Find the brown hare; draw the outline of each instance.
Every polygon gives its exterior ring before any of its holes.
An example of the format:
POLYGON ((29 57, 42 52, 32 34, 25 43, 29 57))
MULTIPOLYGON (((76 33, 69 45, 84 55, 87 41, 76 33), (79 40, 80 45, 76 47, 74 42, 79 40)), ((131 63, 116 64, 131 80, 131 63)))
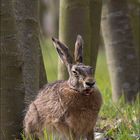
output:
POLYGON ((92 67, 83 64, 83 42, 82 37, 78 34, 75 46, 75 50, 74 54, 75 60, 71 57, 68 47, 59 41, 58 39, 52 38, 53 43, 61 59, 66 66, 69 74, 69 79, 65 81, 57 81, 54 83, 45 85, 39 92, 37 97, 30 105, 25 117, 24 122, 24 128, 26 136, 30 135, 30 134, 38 138, 43 136, 43 132, 45 129, 48 133, 53 132, 58 134, 64 138, 64 139, 69 140, 72 138, 72 140, 78 140, 81 138, 89 140, 94 140, 94 127, 96 123, 99 111, 101 107, 102 103, 102 99, 101 94, 95 83, 95 82, 92 76, 92 67))

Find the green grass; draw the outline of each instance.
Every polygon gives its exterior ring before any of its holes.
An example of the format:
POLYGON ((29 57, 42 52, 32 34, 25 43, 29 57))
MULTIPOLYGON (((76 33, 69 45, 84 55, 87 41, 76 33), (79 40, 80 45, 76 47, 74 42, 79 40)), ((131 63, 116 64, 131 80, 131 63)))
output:
MULTIPOLYGON (((139 100, 137 98, 137 101, 132 105, 125 104, 123 98, 121 99, 119 103, 115 104, 112 102, 111 93, 111 86, 108 73, 106 59, 104 51, 100 51, 98 57, 96 72, 96 75, 95 75, 98 86, 100 89, 102 93, 104 102, 102 108, 100 112, 99 119, 95 130, 98 132, 104 133, 104 137, 107 138, 111 138, 114 140, 137 140, 140 138, 134 137, 138 134, 140 134, 140 112, 139 108, 140 108, 139 104, 139 100)), ((43 48, 43 54, 45 62, 45 65, 49 82, 55 81, 57 78, 57 61, 58 59, 57 54, 52 44, 47 43, 43 48)), ((48 140, 48 135, 45 133, 44 135, 46 136, 46 140, 48 140)), ((53 138, 49 139, 52 140, 53 138)))
POLYGON ((46 71, 47 73, 47 78, 49 82, 52 82, 56 80, 57 78, 57 60, 59 59, 56 51, 55 48, 54 48, 52 43, 45 42, 47 43, 41 45, 43 46, 42 49, 44 51, 42 51, 44 59, 46 71))

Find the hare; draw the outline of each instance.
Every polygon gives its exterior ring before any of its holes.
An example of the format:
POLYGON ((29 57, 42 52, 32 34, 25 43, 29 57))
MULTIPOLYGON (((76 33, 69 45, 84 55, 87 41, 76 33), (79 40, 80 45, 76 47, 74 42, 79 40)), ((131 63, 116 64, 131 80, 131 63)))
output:
POLYGON ((63 138, 67 140, 73 139, 74 140, 78 140, 81 138, 89 140, 94 140, 94 128, 97 120, 98 114, 102 104, 102 97, 100 92, 95 83, 95 81, 92 76, 92 67, 83 64, 83 41, 82 37, 78 34, 75 46, 75 50, 74 55, 75 61, 72 57, 67 46, 60 42, 58 39, 52 38, 53 43, 62 61, 66 66, 69 74, 69 79, 65 81, 57 81, 54 83, 45 85, 39 92, 36 99, 29 105, 29 108, 25 116, 24 123, 24 129, 26 136, 30 135, 30 134, 38 138, 43 136, 43 131, 51 132, 59 134, 63 138))

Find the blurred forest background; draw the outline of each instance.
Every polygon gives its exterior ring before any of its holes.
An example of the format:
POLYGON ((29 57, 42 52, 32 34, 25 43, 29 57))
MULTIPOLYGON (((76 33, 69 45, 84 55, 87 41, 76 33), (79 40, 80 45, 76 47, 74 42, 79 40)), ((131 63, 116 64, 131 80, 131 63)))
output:
POLYGON ((52 45, 51 38, 52 36, 58 38, 68 46, 72 52, 77 34, 83 35, 84 43, 84 54, 85 64, 91 65, 94 69, 94 73, 98 86, 102 92, 104 103, 100 112, 99 120, 96 126, 95 131, 99 133, 100 139, 125 140, 136 140, 140 139, 140 109, 139 101, 140 72, 139 73, 140 64, 140 0, 39 0, 1 0, 0 15, 0 48, 1 59, 0 63, 1 67, 0 78, 1 82, 0 87, 0 107, 1 111, 0 116, 0 136, 1 140, 8 140, 19 139, 22 133, 22 123, 25 112, 28 105, 36 96, 39 89, 48 82, 52 82, 58 79, 67 79, 67 73, 64 65, 59 60, 56 52, 52 45))

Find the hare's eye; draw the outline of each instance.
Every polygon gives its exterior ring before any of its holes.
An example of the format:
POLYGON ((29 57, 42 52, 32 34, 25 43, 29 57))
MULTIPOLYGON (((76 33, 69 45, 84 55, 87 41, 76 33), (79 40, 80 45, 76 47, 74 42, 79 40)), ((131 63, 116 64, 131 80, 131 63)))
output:
POLYGON ((72 73, 76 76, 78 76, 78 73, 76 71, 72 71, 72 73))
POLYGON ((74 73, 72 74, 77 74, 77 72, 75 71, 71 71, 74 73))

